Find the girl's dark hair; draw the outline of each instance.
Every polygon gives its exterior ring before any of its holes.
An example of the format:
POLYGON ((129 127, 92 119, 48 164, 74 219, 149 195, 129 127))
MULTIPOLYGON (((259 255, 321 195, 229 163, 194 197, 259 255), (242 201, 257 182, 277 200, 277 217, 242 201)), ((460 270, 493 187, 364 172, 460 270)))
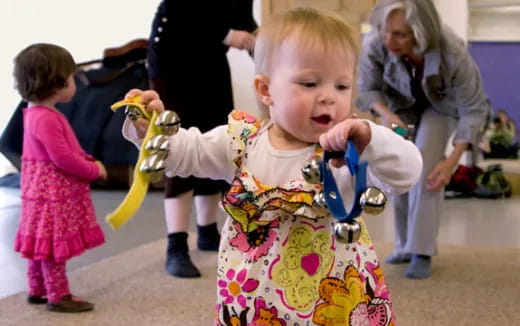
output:
POLYGON ((67 86, 67 79, 76 69, 75 63, 70 53, 62 47, 56 45, 40 43, 31 45, 26 48, 19 53, 14 60, 14 72, 15 86, 23 99, 27 101, 39 101, 47 99, 51 96, 59 89, 67 86))

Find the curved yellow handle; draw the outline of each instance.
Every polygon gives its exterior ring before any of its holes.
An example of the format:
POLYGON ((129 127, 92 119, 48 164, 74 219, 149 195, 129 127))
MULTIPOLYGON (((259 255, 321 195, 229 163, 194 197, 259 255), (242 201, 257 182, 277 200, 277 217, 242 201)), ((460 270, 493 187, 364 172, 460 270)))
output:
MULTIPOLYGON (((120 227, 133 217, 140 207, 146 195, 148 188, 150 179, 149 175, 139 170, 141 163, 152 153, 145 149, 145 144, 153 137, 160 134, 161 132, 160 128, 155 125, 158 114, 154 111, 151 116, 150 120, 150 124, 147 131, 140 148, 137 164, 135 165, 133 173, 133 181, 128 193, 123 201, 116 210, 106 216, 107 223, 115 230, 120 227)), ((144 108, 140 101, 140 97, 119 101, 110 107, 114 111, 120 107, 128 105, 133 105, 139 108, 145 117, 149 117, 149 113, 144 108)))

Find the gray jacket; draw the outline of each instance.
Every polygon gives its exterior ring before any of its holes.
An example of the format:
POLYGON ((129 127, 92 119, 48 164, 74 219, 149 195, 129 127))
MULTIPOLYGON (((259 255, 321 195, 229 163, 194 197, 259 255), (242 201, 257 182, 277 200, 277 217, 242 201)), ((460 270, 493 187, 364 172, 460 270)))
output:
MULTIPOLYGON (((476 148, 491 112, 490 103, 483 89, 483 85, 479 69, 469 54, 462 40, 449 28, 443 28, 440 49, 426 52, 425 57, 424 76, 422 82, 422 87, 427 98, 433 107, 439 112, 457 118, 458 122, 454 139, 454 143, 471 143, 476 148)), ((362 111, 371 109, 374 103, 380 101, 384 103, 393 111, 412 107, 415 102, 411 92, 410 83, 410 76, 404 64, 400 58, 388 52, 377 32, 373 30, 364 37, 362 56, 360 60, 358 85, 360 94, 356 101, 357 107, 362 111)))

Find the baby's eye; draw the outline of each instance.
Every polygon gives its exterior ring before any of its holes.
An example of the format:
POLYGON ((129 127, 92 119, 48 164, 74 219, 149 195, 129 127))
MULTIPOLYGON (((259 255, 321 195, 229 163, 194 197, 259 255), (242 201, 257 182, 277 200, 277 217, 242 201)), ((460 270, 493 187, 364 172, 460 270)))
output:
POLYGON ((308 88, 316 87, 317 83, 315 82, 311 82, 305 81, 307 82, 300 82, 301 85, 308 88))
POLYGON ((335 87, 339 90, 349 90, 351 88, 350 85, 346 84, 339 84, 335 87))

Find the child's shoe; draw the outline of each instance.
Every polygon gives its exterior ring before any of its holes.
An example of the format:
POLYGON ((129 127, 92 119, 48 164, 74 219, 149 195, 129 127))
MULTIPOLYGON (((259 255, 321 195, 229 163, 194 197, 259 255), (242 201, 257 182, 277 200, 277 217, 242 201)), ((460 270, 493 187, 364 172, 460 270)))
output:
POLYGON ((205 226, 201 226, 197 225, 198 237, 197 242, 197 246, 199 250, 206 251, 218 251, 220 242, 220 235, 218 231, 216 222, 205 226))
POLYGON ((196 278, 201 276, 200 272, 190 259, 187 239, 189 234, 185 232, 177 232, 168 234, 168 244, 166 256, 166 262, 165 266, 168 273, 173 276, 185 278, 196 278))
POLYGON ((46 304, 48 301, 46 297, 42 296, 28 295, 27 300, 28 303, 31 304, 46 304))
POLYGON ((192 262, 188 253, 186 252, 176 252, 174 253, 168 253, 166 261, 166 270, 170 275, 183 278, 197 278, 202 276, 196 266, 192 262))
POLYGON ((76 313, 89 311, 93 310, 94 306, 92 303, 82 300, 73 296, 69 294, 65 296, 59 301, 55 303, 47 302, 47 309, 53 312, 72 313, 76 313))

